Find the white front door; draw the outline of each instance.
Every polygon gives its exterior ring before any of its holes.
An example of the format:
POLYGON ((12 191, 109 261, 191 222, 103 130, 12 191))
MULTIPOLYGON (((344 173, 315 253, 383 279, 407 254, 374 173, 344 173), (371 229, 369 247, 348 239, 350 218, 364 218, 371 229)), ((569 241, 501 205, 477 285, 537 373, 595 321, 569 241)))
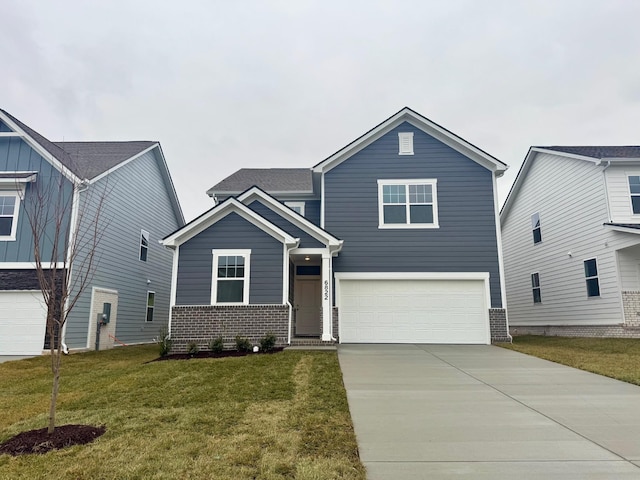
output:
POLYGON ((321 282, 320 278, 306 279, 297 278, 295 285, 295 335, 305 335, 316 336, 321 334, 321 282))
POLYGON ((47 309, 41 291, 5 291, 0 293, 0 355, 40 355, 43 350, 46 328, 46 319, 47 309))

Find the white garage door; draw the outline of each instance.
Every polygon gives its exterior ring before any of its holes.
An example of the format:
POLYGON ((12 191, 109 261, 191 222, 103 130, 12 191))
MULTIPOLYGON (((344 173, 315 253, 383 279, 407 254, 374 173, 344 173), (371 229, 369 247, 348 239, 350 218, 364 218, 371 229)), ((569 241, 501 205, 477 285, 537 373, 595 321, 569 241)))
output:
POLYGON ((0 355, 38 355, 42 353, 46 328, 46 310, 41 291, 4 292, 0 290, 0 355))
POLYGON ((340 323, 340 341, 346 343, 436 343, 459 344, 489 344, 490 338, 486 284, 484 280, 366 280, 358 279, 348 280, 340 279, 337 291, 340 323))

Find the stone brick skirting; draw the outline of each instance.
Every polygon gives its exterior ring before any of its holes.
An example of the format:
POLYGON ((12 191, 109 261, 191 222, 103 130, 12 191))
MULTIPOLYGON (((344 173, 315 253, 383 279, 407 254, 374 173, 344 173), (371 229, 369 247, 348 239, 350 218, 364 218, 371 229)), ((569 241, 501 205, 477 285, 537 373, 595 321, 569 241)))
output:
POLYGON ((491 339, 491 343, 509 342, 509 344, 512 340, 507 327, 507 321, 506 310, 501 308, 491 308, 489 311, 489 315, 491 339))
POLYGON ((285 305, 235 305, 231 306, 176 306, 172 307, 171 328, 171 337, 173 341, 172 353, 185 353, 189 342, 196 342, 201 350, 207 350, 210 341, 220 336, 224 338, 225 348, 235 349, 235 339, 237 335, 248 338, 254 345, 259 343, 260 339, 269 333, 273 333, 277 338, 277 346, 287 345, 289 318, 289 307, 285 305))
POLYGON ((625 325, 630 326, 640 327, 640 291, 623 291, 622 294, 624 317, 624 321, 625 325))
POLYGON ((616 325, 596 325, 574 326, 557 326, 553 325, 539 326, 510 326, 510 332, 513 336, 524 335, 556 336, 573 337, 590 337, 613 338, 640 338, 640 327, 634 327, 621 324, 616 325))

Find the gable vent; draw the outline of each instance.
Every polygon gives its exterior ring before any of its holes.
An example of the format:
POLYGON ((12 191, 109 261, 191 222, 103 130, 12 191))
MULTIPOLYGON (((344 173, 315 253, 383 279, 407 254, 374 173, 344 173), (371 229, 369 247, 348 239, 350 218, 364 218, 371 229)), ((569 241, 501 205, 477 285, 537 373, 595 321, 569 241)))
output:
POLYGON ((413 136, 414 136, 413 132, 398 132, 399 140, 399 155, 414 155, 413 142, 413 136))

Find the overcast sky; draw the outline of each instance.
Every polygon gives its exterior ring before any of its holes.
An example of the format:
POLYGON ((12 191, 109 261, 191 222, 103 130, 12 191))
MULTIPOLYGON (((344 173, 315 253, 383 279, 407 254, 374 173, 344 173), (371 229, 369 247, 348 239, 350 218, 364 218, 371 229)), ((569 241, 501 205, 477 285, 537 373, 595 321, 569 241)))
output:
POLYGON ((0 106, 51 140, 160 140, 187 220, 212 206, 204 191, 239 168, 311 167, 406 105, 510 165, 509 171, 499 181, 499 195, 502 202, 530 145, 640 145, 640 0, 584 0, 300 1, 169 1, 0 0, 0 106))

